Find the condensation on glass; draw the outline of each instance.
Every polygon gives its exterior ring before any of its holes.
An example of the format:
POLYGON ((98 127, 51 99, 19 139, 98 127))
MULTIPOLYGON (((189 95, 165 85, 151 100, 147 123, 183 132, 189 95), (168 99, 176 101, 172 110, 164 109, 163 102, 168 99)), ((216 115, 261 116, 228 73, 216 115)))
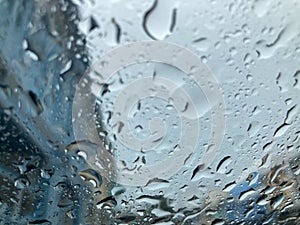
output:
POLYGON ((189 224, 217 225, 238 224, 300 224, 300 128, 299 113, 300 91, 300 2, 296 0, 283 1, 277 0, 226 1, 204 0, 183 1, 175 0, 113 0, 109 1, 97 0, 22 0, 18 1, 0 0, 0 224, 162 224, 166 225, 189 224), (155 56, 160 56, 170 63, 164 63, 159 60, 149 60, 149 51, 133 52, 132 59, 137 59, 135 63, 123 65, 122 54, 117 48, 128 45, 131 52, 135 44, 145 41, 162 44, 160 49, 154 48, 155 56), (84 137, 90 129, 81 122, 79 127, 73 126, 82 115, 79 107, 91 107, 94 113, 89 116, 94 120, 99 143, 84 137), (75 97, 81 94, 79 84, 87 85, 96 101, 94 106, 87 102, 78 105, 75 97), (192 66, 186 71, 181 70, 179 65, 189 65, 191 59, 181 56, 188 52, 197 57, 205 75, 196 77, 197 66, 192 66), (101 74, 113 64, 119 65, 107 80, 101 74), (217 113, 222 113, 221 120, 215 120, 217 113), (189 154, 179 154, 185 150, 189 154), (81 80, 85 75, 89 79, 81 80))

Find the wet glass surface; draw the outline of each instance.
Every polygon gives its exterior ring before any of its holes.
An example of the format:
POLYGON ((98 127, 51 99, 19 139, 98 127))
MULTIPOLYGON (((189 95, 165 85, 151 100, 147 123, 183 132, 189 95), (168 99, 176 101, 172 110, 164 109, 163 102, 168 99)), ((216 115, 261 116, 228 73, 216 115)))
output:
POLYGON ((300 2, 296 0, 283 1, 277 0, 230 1, 198 0, 189 1, 143 0, 90 0, 18 1, 0 0, 0 224, 186 224, 223 225, 232 224, 300 224, 300 126, 299 122, 300 82, 300 2))

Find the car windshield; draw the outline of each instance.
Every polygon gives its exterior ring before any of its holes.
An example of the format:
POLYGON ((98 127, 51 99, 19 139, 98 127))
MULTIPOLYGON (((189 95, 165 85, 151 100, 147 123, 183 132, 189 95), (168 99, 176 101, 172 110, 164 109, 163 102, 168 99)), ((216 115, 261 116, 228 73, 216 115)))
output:
POLYGON ((278 224, 291 225, 300 224, 300 120, 299 116, 300 86, 300 1, 296 0, 193 0, 189 1, 171 0, 0 0, 0 225, 39 224, 45 225, 98 224, 223 225, 265 225, 278 224))

